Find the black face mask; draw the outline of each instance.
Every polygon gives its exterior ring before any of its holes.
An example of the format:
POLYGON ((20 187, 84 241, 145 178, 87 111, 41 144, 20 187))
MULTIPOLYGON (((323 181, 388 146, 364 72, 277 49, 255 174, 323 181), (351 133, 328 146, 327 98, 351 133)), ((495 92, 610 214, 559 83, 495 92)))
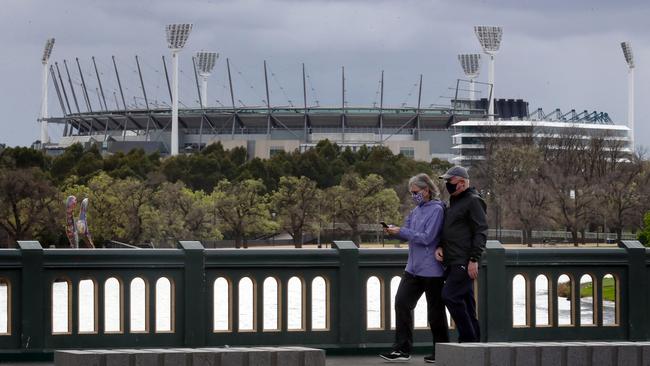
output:
POLYGON ((453 184, 449 182, 446 182, 446 188, 449 193, 452 194, 457 191, 457 184, 453 184))

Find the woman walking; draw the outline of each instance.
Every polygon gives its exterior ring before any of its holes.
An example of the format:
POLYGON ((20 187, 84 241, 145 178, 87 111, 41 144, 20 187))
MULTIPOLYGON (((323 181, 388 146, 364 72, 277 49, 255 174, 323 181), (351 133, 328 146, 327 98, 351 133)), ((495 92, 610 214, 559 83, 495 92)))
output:
POLYGON ((439 191, 430 177, 426 174, 419 174, 409 179, 409 187, 412 198, 416 205, 406 219, 402 227, 390 226, 384 229, 386 233, 408 242, 409 255, 406 267, 398 288, 395 300, 396 323, 395 342, 392 350, 379 356, 388 361, 409 361, 413 340, 413 310, 422 294, 426 294, 428 321, 433 337, 433 351, 431 355, 424 358, 426 362, 435 363, 435 342, 449 342, 449 336, 445 309, 441 297, 441 293, 444 283, 444 271, 442 265, 435 258, 435 251, 439 244, 444 218, 445 207, 443 202, 439 200, 439 191))

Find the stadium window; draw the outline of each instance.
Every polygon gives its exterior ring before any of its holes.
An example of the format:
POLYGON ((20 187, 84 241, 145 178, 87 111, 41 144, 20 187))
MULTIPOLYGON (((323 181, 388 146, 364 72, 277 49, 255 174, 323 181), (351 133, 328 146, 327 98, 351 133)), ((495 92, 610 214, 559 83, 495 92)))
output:
POLYGON ((269 152, 270 157, 274 157, 276 155, 280 154, 280 153, 284 152, 284 148, 279 146, 272 146, 270 149, 270 154, 269 152))
POLYGON ((400 154, 401 154, 406 157, 412 159, 414 159, 415 155, 415 151, 413 147, 401 147, 400 150, 400 154))

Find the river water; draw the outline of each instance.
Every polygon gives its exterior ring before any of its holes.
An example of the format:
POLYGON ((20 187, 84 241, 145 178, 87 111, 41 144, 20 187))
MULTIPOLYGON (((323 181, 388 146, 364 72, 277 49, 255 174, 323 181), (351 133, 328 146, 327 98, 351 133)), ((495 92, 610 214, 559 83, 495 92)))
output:
MULTIPOLYGON (((94 281, 84 280, 79 283, 79 294, 82 305, 79 309, 79 332, 95 332, 97 321, 95 311, 94 281)), ((304 329, 303 283, 295 277, 288 282, 288 314, 287 325, 289 329, 304 329)), ((120 332, 120 286, 118 280, 109 280, 105 285, 105 295, 106 303, 104 324, 107 332, 120 332)), ((156 283, 156 319, 154 330, 167 331, 172 329, 171 306, 170 300, 171 288, 169 281, 164 280, 156 283)), ((68 332, 68 285, 64 282, 58 282, 53 285, 53 332, 68 332)), ((146 327, 146 314, 145 285, 143 280, 135 280, 130 284, 132 317, 130 323, 131 331, 144 331, 146 327)), ((280 328, 278 321, 278 294, 276 281, 267 279, 263 284, 264 288, 263 329, 272 330, 280 328)), ((313 290, 312 329, 326 329, 328 325, 326 303, 326 282, 319 277, 312 285, 313 290)), ((229 314, 227 294, 228 281, 217 281, 214 286, 215 294, 224 294, 216 297, 214 303, 214 320, 213 327, 214 331, 229 330, 229 314)), ((381 328, 380 299, 380 281, 375 276, 367 282, 367 328, 381 328)), ((254 329, 252 300, 253 298, 253 285, 251 280, 245 280, 240 283, 240 299, 239 330, 254 329)), ((516 279, 513 282, 513 326, 523 326, 527 324, 525 292, 524 284, 516 279)), ((537 325, 549 324, 548 309, 549 298, 547 288, 537 280, 536 309, 530 316, 535 316, 537 325)), ((6 333, 8 328, 8 289, 6 285, 0 285, 0 333, 6 333)), ((582 297, 580 301, 580 311, 575 315, 580 317, 582 325, 593 323, 593 297, 582 297)), ((558 316, 560 325, 571 325, 571 302, 563 297, 558 297, 558 316)), ((423 295, 418 303, 414 312, 415 328, 427 328, 426 300, 423 295)), ((615 325, 616 303, 612 301, 603 301, 603 325, 615 325)), ((391 310, 391 329, 395 325, 394 306, 394 298, 400 278, 396 277, 391 280, 391 305, 386 308, 391 310)))

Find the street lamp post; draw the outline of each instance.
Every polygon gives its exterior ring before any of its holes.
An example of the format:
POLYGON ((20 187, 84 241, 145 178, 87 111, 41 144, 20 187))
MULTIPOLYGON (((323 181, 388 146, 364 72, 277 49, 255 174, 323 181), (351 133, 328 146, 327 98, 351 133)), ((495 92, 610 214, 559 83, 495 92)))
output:
POLYGON ((171 146, 171 155, 173 156, 178 155, 179 151, 178 111, 178 55, 185 45, 193 26, 192 24, 170 24, 166 26, 166 38, 168 43, 168 47, 171 49, 172 65, 172 121, 171 146))
POLYGON ((475 26, 474 29, 477 37, 484 51, 489 57, 488 79, 488 83, 491 87, 491 89, 488 100, 488 117, 490 121, 494 121, 494 80, 495 56, 499 51, 502 35, 502 28, 497 26, 475 26))
POLYGON ((44 50, 41 61, 43 66, 42 73, 42 92, 41 111, 40 115, 41 127, 40 139, 42 147, 49 142, 48 125, 47 121, 48 113, 48 64, 53 48, 55 42, 55 38, 49 38, 45 44, 44 50))

